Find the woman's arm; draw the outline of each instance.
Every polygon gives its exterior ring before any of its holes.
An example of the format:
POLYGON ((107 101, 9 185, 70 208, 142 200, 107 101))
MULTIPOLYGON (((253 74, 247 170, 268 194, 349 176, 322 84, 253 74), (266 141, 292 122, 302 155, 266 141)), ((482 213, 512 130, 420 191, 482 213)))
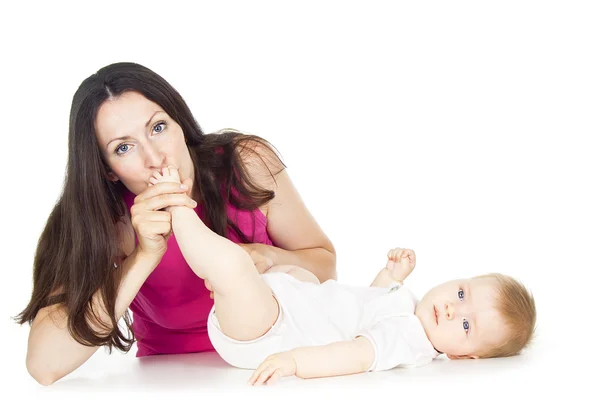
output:
MULTIPOLYGON (((80 344, 71 337, 67 328, 67 316, 62 305, 53 305, 40 309, 32 324, 29 335, 26 362, 27 370, 36 381, 43 385, 49 385, 74 371, 92 356, 99 347, 90 347, 80 344)), ((122 263, 121 268, 125 270, 116 301, 116 315, 118 321, 131 303, 142 285, 158 263, 155 259, 142 256, 137 247, 122 263)), ((102 305, 100 294, 96 293, 94 300, 95 309, 103 322, 110 326, 110 320, 102 305)), ((100 328, 92 324, 94 330, 101 332, 100 328)))
POLYGON ((336 256, 334 246, 305 205, 300 195, 295 188, 289 176, 280 161, 275 158, 271 150, 266 149, 261 146, 257 146, 254 152, 242 152, 242 160, 252 180, 264 188, 275 191, 275 197, 267 204, 267 231, 276 247, 262 244, 252 244, 244 247, 248 251, 255 250, 272 260, 273 264, 286 264, 300 266, 314 273, 321 282, 337 278, 336 267, 336 256))

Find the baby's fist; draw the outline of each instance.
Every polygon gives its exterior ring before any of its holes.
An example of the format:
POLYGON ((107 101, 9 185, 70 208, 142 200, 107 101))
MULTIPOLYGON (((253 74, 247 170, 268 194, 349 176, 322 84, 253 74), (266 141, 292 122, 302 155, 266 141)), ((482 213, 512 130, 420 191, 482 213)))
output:
POLYGON ((388 259, 394 262, 400 262, 402 258, 408 258, 409 262, 414 266, 416 262, 416 257, 415 253, 412 249, 400 248, 393 248, 388 253, 388 259))
POLYGON ((416 256, 414 251, 410 249, 400 248, 393 248, 388 253, 388 261, 386 267, 391 273, 394 279, 398 281, 402 281, 414 270, 416 263, 416 256))

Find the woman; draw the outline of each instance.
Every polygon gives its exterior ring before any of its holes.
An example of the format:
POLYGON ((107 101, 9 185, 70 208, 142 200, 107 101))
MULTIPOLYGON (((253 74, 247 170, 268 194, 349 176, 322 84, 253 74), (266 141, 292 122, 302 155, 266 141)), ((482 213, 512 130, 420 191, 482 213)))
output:
POLYGON ((29 373, 41 384, 51 384, 79 367, 102 345, 127 352, 137 340, 137 356, 212 351, 206 328, 207 315, 213 304, 209 290, 211 283, 204 283, 187 265, 172 234, 169 206, 182 205, 192 208, 213 231, 241 245, 251 256, 259 272, 265 272, 272 264, 290 264, 302 266, 316 275, 321 282, 336 278, 334 247, 304 205, 285 170, 285 166, 266 140, 232 130, 224 130, 215 134, 203 134, 183 99, 173 87, 153 71, 134 63, 117 63, 105 67, 82 82, 74 96, 70 113, 68 166, 63 192, 51 214, 39 241, 34 261, 33 290, 30 302, 18 317, 18 323, 31 323, 26 364, 29 373), (169 165, 178 168, 184 185, 171 182, 149 185, 153 173, 169 165), (127 333, 121 332, 117 323, 123 317, 127 333), (133 323, 126 311, 133 311, 133 323))

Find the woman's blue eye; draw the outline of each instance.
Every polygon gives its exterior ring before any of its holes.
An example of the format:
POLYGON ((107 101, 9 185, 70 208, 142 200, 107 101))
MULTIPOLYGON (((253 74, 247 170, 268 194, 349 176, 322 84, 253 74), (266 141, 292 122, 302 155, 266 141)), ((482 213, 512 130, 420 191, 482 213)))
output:
POLYGON ((464 292, 461 288, 458 292, 458 296, 461 301, 464 299, 464 292))
POLYGON ((156 133, 161 133, 164 129, 165 123, 158 123, 153 127, 153 131, 156 133), (159 128, 160 126, 160 129, 156 129, 159 128))
POLYGON ((469 322, 465 319, 463 319, 463 327, 465 331, 468 331, 470 326, 469 327, 469 322))
POLYGON ((122 144, 117 147, 115 151, 118 154, 122 154, 126 152, 127 152, 128 148, 129 145, 125 144, 122 144), (121 152, 118 150, 122 150, 121 152), (124 150, 122 149, 125 148, 124 150))

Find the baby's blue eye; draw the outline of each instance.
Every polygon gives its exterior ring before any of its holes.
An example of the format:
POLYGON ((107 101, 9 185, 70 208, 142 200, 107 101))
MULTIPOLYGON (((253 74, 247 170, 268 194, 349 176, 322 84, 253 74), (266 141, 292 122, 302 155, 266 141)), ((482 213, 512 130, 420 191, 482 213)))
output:
POLYGON ((153 131, 156 133, 161 133, 164 129, 165 123, 159 123, 153 127, 153 131), (161 129, 158 129, 159 128, 161 129))
POLYGON ((470 326, 469 327, 469 322, 465 319, 463 319, 463 327, 465 331, 468 331, 470 326))
POLYGON ((461 288, 458 292, 458 296, 461 301, 464 299, 464 292, 461 288))

